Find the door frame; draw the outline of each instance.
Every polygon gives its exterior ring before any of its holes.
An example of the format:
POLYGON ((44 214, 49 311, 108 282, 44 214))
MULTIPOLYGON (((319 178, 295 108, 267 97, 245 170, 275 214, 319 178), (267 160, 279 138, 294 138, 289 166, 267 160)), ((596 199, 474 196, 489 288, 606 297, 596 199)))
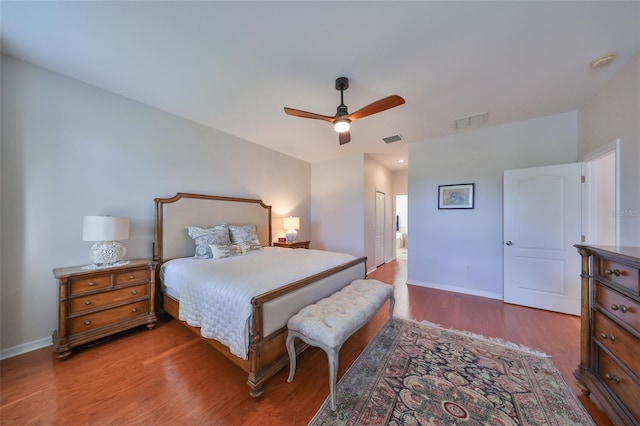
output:
POLYGON ((587 243, 598 243, 593 241, 593 231, 594 217, 597 213, 592 207, 592 200, 598 199, 597 192, 597 186, 593 184, 592 167, 595 161, 613 152, 615 156, 615 200, 612 214, 614 215, 615 227, 614 236, 616 245, 620 240, 620 222, 617 214, 620 210, 620 139, 617 138, 601 147, 585 155, 582 161, 583 166, 582 173, 585 178, 582 197, 582 224, 583 222, 582 234, 587 243))

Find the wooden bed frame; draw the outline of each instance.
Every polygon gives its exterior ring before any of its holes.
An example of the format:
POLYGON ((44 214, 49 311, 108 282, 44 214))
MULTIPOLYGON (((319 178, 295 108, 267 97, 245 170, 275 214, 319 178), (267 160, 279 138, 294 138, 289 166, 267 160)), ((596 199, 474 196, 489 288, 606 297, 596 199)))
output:
MULTIPOLYGON (((163 304, 158 308, 168 313, 238 366, 248 373, 247 383, 252 397, 258 397, 263 394, 265 381, 287 365, 289 360, 285 342, 287 333, 286 320, 301 308, 333 293, 358 278, 366 278, 366 257, 362 257, 255 297, 251 301, 253 311, 248 359, 244 360, 232 354, 226 346, 213 339, 202 338, 199 329, 179 320, 179 302, 165 294, 159 300, 163 304)), ((156 198, 153 256, 159 265, 174 258, 193 257, 194 244, 185 231, 185 226, 212 226, 224 222, 237 225, 256 224, 261 245, 270 245, 272 239, 271 216, 271 206, 264 204, 262 200, 186 193, 179 193, 170 198, 156 198)), ((308 346, 300 340, 295 348, 298 354, 308 346)), ((160 277, 156 281, 160 286, 160 277)))

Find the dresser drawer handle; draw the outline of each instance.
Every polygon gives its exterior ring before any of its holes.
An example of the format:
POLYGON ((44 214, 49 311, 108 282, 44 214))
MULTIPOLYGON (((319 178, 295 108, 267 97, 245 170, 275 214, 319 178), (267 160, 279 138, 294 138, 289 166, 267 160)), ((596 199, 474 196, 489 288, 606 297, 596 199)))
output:
POLYGON ((607 373, 605 376, 605 377, 608 381, 612 381, 619 385, 620 381, 620 378, 614 375, 607 373))
POLYGON ((614 275, 617 277, 619 277, 621 275, 621 271, 617 269, 612 270, 610 269, 606 269, 605 272, 608 276, 614 275))
POLYGON ((134 295, 137 295, 138 294, 137 290, 133 290, 131 293, 134 295))
POLYGON ((129 279, 134 279, 135 277, 135 275, 131 274, 129 275, 129 279))
POLYGON ((87 284, 90 286, 95 286, 96 284, 97 283, 92 281, 87 284))
POLYGON ((134 313, 137 312, 137 308, 132 308, 131 311, 132 312, 134 313))
POLYGON ((611 308, 614 311, 618 311, 618 310, 623 313, 625 313, 629 310, 628 309, 625 305, 621 305, 613 304, 612 303, 611 308))
POLYGON ((601 333, 601 337, 605 340, 611 340, 612 342, 615 341, 615 336, 611 334, 609 335, 608 335, 605 333, 601 333))
POLYGON ((91 301, 89 300, 87 300, 83 303, 86 305, 90 305, 91 303, 91 301))
POLYGON ((84 323, 84 325, 88 326, 91 325, 91 321, 87 320, 85 320, 84 323))

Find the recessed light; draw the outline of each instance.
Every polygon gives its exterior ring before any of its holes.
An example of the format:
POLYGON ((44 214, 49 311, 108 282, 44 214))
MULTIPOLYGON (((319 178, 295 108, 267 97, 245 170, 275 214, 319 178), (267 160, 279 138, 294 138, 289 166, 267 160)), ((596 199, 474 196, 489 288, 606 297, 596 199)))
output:
POLYGON ((617 55, 614 51, 604 56, 594 59, 590 64, 591 68, 593 69, 607 65, 614 61, 617 55))
POLYGON ((396 162, 400 163, 404 163, 406 161, 402 159, 400 159, 396 162))

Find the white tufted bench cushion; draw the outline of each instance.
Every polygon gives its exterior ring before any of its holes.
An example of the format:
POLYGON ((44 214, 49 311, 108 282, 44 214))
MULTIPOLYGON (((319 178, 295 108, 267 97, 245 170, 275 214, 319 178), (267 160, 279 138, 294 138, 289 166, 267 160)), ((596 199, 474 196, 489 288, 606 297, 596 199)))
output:
POLYGON ((395 300, 393 296, 393 286, 376 280, 366 279, 358 279, 332 295, 302 309, 288 321, 288 333, 286 344, 290 360, 290 371, 288 382, 292 381, 295 373, 296 359, 294 340, 297 337, 310 345, 322 348, 327 354, 329 362, 331 407, 335 412, 335 399, 334 390, 338 367, 339 351, 343 343, 374 316, 386 301, 390 299, 389 321, 393 324, 393 311, 395 300))

